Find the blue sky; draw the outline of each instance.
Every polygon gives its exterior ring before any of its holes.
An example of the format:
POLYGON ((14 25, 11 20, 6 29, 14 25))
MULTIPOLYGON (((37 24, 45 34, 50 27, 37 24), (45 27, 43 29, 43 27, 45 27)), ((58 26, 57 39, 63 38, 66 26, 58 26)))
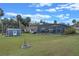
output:
POLYGON ((53 23, 54 20, 56 20, 60 23, 68 23, 72 24, 72 20, 75 19, 78 21, 79 21, 79 3, 0 3, 0 8, 2 8, 3 9, 5 14, 3 18, 5 17, 10 18, 10 17, 14 17, 18 14, 22 15, 23 18, 24 16, 24 18, 29 16, 30 18, 31 16, 32 22, 39 22, 41 20, 48 22, 53 23))

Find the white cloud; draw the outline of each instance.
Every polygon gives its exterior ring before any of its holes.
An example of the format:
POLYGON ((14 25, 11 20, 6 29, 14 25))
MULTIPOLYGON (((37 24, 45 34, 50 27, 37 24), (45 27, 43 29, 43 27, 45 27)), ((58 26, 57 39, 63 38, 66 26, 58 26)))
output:
POLYGON ((46 11, 50 12, 63 11, 63 9, 74 10, 79 10, 79 3, 68 3, 66 4, 58 5, 57 7, 48 9, 46 11))
POLYGON ((52 17, 49 15, 37 14, 33 14, 35 15, 32 15, 31 19, 32 17, 32 21, 36 21, 39 22, 41 20, 47 20, 52 17))
POLYGON ((69 8, 70 5, 72 5, 72 3, 67 3, 69 4, 65 4, 59 5, 55 8, 59 10, 60 9, 65 9, 69 8))
POLYGON ((56 9, 52 8, 48 9, 45 11, 52 12, 56 12, 56 9))
POLYGON ((6 13, 5 14, 5 15, 12 16, 16 16, 18 14, 16 13, 8 12, 6 13))
POLYGON ((57 7, 54 9, 58 10, 61 8, 57 7))
POLYGON ((25 14, 27 15, 22 14, 22 15, 24 18, 27 17, 31 17, 32 22, 36 22, 34 21, 39 22, 41 20, 46 20, 52 17, 49 15, 37 14, 31 15, 33 14, 25 14))
POLYGON ((66 3, 68 4, 57 5, 60 7, 64 7, 74 4, 72 3, 66 3))
POLYGON ((51 6, 53 4, 49 3, 40 3, 39 5, 43 7, 44 6, 51 6))
POLYGON ((79 18, 71 18, 67 20, 66 19, 65 23, 69 23, 69 24, 73 25, 72 20, 75 19, 77 20, 75 21, 79 21, 79 18))
POLYGON ((39 19, 47 19, 52 17, 49 15, 37 14, 31 15, 33 14, 22 14, 23 17, 26 18, 24 17, 29 17, 39 19))
POLYGON ((55 16, 62 19, 64 18, 64 14, 62 14, 60 15, 55 16))
POLYGON ((77 4, 73 4, 69 6, 69 9, 72 10, 79 10, 79 3, 75 3, 77 4))
POLYGON ((55 16, 59 18, 62 19, 68 19, 70 15, 71 14, 62 14, 55 16))
POLYGON ((10 16, 17 16, 15 15, 20 14, 23 18, 27 17, 31 17, 32 21, 36 21, 39 22, 41 20, 46 20, 52 17, 50 15, 40 14, 32 14, 34 15, 30 14, 24 14, 18 13, 9 12, 5 13, 6 17, 7 15, 10 16))
POLYGON ((18 13, 9 12, 5 13, 5 15, 10 16, 14 16, 21 15, 23 17, 32 17, 32 15, 28 14, 24 14, 18 13))
POLYGON ((66 14, 66 16, 70 16, 70 14, 66 14))
POLYGON ((25 18, 26 17, 32 17, 32 15, 30 14, 21 14, 21 16, 25 18))
POLYGON ((70 3, 66 4, 60 5, 55 8, 58 10, 64 9, 73 10, 79 10, 79 3, 70 3))
POLYGON ((48 7, 52 6, 52 3, 34 3, 28 6, 31 7, 39 7, 50 6, 48 7))
POLYGON ((40 12, 44 10, 38 9, 35 10, 38 12, 40 12))
MULTIPOLYGON (((43 11, 52 12, 63 11, 63 9, 72 10, 79 10, 79 3, 69 3, 65 4, 57 5, 57 7, 46 9, 44 10, 38 9, 35 10, 39 12, 43 11)), ((29 6, 34 7, 42 7, 46 6, 51 7, 52 5, 52 3, 35 3, 34 5, 34 3, 29 6)))
POLYGON ((37 12, 46 12, 44 11, 49 12, 53 12, 51 13, 56 12, 56 9, 54 8, 49 8, 51 9, 46 9, 44 10, 40 9, 36 9, 37 12))
POLYGON ((52 16, 40 14, 36 14, 33 16, 45 18, 50 18, 52 16))

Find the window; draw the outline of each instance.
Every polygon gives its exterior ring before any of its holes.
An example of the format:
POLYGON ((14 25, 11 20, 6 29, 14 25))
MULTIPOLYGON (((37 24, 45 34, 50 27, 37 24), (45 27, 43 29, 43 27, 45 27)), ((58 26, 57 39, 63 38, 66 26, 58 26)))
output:
POLYGON ((13 35, 17 35, 17 31, 15 30, 13 30, 13 35))

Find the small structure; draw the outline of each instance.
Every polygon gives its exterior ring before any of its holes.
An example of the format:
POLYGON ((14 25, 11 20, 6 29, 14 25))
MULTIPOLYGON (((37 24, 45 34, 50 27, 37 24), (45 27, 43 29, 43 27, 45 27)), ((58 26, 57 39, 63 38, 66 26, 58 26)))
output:
POLYGON ((20 29, 8 28, 6 31, 6 36, 20 36, 21 34, 21 29, 20 29))

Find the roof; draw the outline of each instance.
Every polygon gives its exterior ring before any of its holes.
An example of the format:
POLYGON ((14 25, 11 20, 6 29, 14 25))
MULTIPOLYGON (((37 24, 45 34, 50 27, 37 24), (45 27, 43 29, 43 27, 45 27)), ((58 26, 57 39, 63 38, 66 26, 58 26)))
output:
POLYGON ((67 26, 69 25, 63 24, 33 24, 30 26, 52 26, 50 25, 55 26, 59 26, 60 25, 67 26))
POLYGON ((20 30, 22 29, 16 28, 9 28, 6 30, 20 30))

